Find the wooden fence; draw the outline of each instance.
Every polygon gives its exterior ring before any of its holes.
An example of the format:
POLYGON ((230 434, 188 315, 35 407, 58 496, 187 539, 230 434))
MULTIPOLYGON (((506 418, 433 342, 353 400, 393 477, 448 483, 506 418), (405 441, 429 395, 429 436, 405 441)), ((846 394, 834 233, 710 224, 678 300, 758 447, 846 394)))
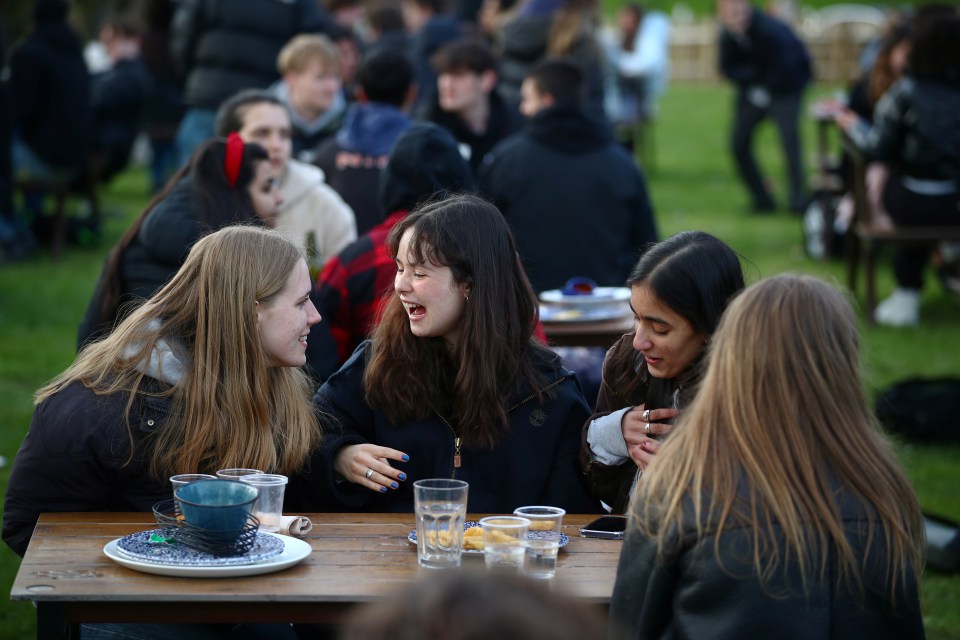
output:
MULTIPOLYGON (((847 83, 859 75, 859 57, 864 46, 883 32, 886 18, 880 10, 858 5, 839 5, 804 16, 794 27, 806 44, 813 59, 815 80, 821 82, 847 83)), ((718 68, 718 46, 719 28, 714 20, 679 22, 674 20, 671 33, 670 55, 671 63, 671 82, 712 82, 721 80, 718 68)))

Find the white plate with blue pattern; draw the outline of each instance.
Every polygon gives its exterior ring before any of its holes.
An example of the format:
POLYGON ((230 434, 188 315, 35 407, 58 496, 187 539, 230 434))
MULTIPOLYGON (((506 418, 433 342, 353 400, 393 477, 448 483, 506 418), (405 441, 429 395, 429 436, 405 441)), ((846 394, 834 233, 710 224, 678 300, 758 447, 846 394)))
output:
MULTIPOLYGON (((307 542, 288 536, 258 531, 258 536, 265 536, 276 539, 282 546, 282 550, 277 554, 255 556, 252 560, 245 555, 231 558, 220 558, 210 563, 185 563, 182 558, 171 558, 168 562, 157 558, 139 559, 118 547, 122 538, 115 539, 105 545, 103 551, 108 558, 129 569, 151 574, 178 577, 237 577, 263 574, 283 570, 300 562, 310 555, 312 548, 307 542)), ((276 542, 271 540, 266 546, 274 547, 276 542)), ((253 551, 259 548, 255 545, 253 551)))

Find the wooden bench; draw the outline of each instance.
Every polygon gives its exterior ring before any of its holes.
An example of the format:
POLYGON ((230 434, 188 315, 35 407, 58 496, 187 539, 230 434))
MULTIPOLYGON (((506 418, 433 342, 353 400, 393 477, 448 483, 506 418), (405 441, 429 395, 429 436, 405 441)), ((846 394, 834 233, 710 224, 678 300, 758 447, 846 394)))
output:
POLYGON ((88 202, 91 217, 96 223, 100 223, 101 213, 98 191, 99 167, 99 158, 91 154, 80 175, 75 180, 16 180, 13 189, 22 193, 39 192, 49 195, 53 200, 53 231, 51 239, 51 252, 54 260, 59 260, 62 256, 68 233, 67 199, 75 193, 88 202))
POLYGON ((876 228, 870 224, 871 217, 866 192, 866 161, 862 153, 847 136, 843 136, 843 144, 852 161, 853 172, 852 181, 854 204, 854 216, 847 235, 846 250, 848 265, 848 287, 856 295, 859 268, 861 261, 864 267, 866 286, 866 309, 868 322, 874 325, 874 313, 877 303, 875 276, 878 250, 882 244, 901 245, 935 245, 941 242, 960 242, 960 225, 952 226, 876 228))

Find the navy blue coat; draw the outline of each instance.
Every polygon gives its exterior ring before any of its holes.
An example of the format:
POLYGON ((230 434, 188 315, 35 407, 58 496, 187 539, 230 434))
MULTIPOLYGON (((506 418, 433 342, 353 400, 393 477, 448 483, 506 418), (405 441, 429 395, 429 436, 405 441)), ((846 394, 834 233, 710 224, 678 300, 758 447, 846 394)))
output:
POLYGON ((755 86, 763 87, 775 95, 798 93, 810 82, 812 75, 811 60, 806 47, 788 25, 767 15, 758 9, 754 9, 744 38, 738 37, 725 30, 720 35, 720 68, 722 73, 742 90, 755 86))
POLYGON ((90 147, 93 116, 90 100, 90 77, 85 64, 79 39, 69 26, 64 23, 39 25, 21 44, 12 51, 10 63, 10 93, 12 104, 14 126, 20 138, 43 161, 59 168, 78 169, 83 165, 90 147))
POLYGON ((562 507, 570 513, 596 513, 601 505, 587 493, 578 465, 580 430, 590 411, 574 374, 561 368, 556 360, 546 372, 551 395, 540 404, 527 393, 519 394, 509 411, 510 431, 492 451, 463 447, 461 468, 453 468, 454 434, 436 415, 401 425, 392 424, 384 414, 365 402, 362 381, 372 342, 365 340, 344 365, 317 392, 314 403, 328 425, 323 446, 323 468, 336 499, 349 509, 372 512, 414 512, 412 482, 427 478, 456 478, 469 482, 468 513, 511 513, 517 507, 528 505, 548 505, 562 507), (379 494, 359 485, 333 479, 333 459, 344 446, 366 442, 394 448, 409 455, 409 462, 390 461, 392 465, 406 473, 408 479, 398 489, 379 494))
POLYGON ((489 153, 480 168, 478 179, 481 191, 497 204, 513 231, 519 253, 535 290, 539 291, 561 287, 572 276, 586 276, 604 286, 622 286, 638 257, 640 248, 659 239, 644 177, 626 150, 611 137, 608 124, 591 118, 580 108, 570 104, 559 104, 542 110, 527 122, 525 130, 504 140, 489 153))

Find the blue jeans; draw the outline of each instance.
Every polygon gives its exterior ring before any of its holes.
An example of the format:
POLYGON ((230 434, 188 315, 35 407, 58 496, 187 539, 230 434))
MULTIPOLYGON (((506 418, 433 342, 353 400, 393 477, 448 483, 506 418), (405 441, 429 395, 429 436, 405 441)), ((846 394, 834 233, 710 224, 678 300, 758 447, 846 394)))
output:
POLYGON ((212 110, 196 108, 191 108, 186 113, 181 121, 175 138, 176 154, 176 164, 178 168, 184 166, 190 159, 196 148, 202 143, 214 136, 214 129, 216 112, 212 110))

